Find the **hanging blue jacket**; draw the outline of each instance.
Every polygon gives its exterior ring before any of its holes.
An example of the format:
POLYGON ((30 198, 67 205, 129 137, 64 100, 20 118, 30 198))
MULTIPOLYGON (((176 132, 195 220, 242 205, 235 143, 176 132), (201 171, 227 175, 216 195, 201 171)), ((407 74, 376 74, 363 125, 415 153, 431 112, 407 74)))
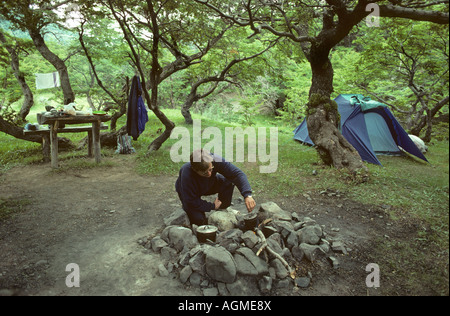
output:
POLYGON ((139 136, 145 129, 145 125, 148 121, 148 116, 144 101, 142 97, 142 89, 139 76, 134 76, 133 78, 128 100, 127 121, 127 134, 134 138, 132 139, 136 141, 139 136))

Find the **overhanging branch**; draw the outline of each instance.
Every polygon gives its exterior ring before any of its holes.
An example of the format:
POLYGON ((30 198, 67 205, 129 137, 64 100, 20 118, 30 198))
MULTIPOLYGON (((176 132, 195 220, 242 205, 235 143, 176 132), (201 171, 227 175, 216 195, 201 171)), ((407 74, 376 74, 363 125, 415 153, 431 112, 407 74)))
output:
POLYGON ((438 24, 449 24, 449 14, 444 12, 425 10, 420 10, 413 8, 408 8, 390 5, 380 5, 380 16, 383 17, 404 18, 412 20, 421 21, 426 21, 438 24))

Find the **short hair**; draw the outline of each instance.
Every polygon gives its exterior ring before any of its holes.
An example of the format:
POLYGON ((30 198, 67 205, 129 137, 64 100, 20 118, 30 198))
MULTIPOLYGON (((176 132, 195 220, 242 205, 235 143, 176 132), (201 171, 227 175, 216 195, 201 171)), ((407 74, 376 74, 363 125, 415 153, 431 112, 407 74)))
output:
POLYGON ((210 152, 206 150, 200 149, 199 150, 195 150, 190 156, 190 158, 191 168, 197 171, 205 171, 209 168, 209 164, 213 162, 215 160, 214 159, 210 152))

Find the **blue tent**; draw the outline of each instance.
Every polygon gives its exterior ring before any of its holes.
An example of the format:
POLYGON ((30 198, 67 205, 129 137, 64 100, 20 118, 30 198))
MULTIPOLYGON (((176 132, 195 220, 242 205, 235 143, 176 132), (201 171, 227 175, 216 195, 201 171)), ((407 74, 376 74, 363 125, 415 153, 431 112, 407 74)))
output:
MULTIPOLYGON (((379 165, 381 164, 376 155, 378 154, 399 155, 403 154, 402 149, 410 154, 428 162, 426 158, 409 137, 407 133, 389 110, 386 105, 382 104, 362 95, 352 94, 341 94, 335 100, 338 105, 338 110, 341 116, 340 128, 343 135, 359 153, 362 160, 379 165)), ((306 119, 294 130, 294 139, 310 145, 314 145, 308 134, 306 119)))

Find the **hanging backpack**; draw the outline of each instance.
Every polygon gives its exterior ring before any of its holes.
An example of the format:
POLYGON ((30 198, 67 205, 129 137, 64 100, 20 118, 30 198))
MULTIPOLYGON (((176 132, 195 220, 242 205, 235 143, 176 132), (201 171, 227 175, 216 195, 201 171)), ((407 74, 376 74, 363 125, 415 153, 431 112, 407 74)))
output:
POLYGON ((116 153, 121 154, 131 154, 136 152, 131 143, 131 137, 126 133, 124 134, 119 134, 118 138, 117 136, 117 141, 118 147, 116 151, 116 153))

